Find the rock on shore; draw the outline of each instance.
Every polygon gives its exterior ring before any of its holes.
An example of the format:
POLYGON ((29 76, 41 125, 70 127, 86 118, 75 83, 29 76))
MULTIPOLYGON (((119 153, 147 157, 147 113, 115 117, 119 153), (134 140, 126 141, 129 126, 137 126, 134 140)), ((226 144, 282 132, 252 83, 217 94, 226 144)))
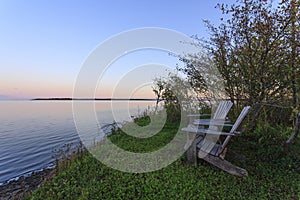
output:
POLYGON ((44 170, 39 172, 35 172, 30 176, 26 177, 22 176, 17 180, 10 181, 0 186, 0 199, 3 200, 18 199, 22 199, 26 196, 25 195, 30 193, 40 186, 42 184, 48 179, 52 177, 55 173, 55 169, 46 169, 44 170))

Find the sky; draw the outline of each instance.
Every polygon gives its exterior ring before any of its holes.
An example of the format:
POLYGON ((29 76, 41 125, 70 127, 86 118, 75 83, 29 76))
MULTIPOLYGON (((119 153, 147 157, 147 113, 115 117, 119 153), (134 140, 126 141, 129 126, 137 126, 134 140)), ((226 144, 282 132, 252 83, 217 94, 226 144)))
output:
MULTIPOLYGON (((220 2, 231 3, 235 0, 211 0, 207 1, 201 0, 172 1, 152 0, 60 0, 0 0, 0 98, 14 97, 23 98, 50 97, 72 97, 74 84, 84 62, 92 51, 101 43, 115 35, 128 30, 146 27, 157 27, 171 29, 190 36, 195 35, 202 37, 208 37, 208 32, 202 20, 207 19, 214 24, 218 23, 222 13, 213 7, 220 2)), ((135 52, 121 58, 112 64, 106 74, 99 82, 100 86, 96 93, 96 97, 124 97, 124 94, 112 94, 113 85, 118 83, 126 74, 137 66, 150 63, 158 63, 174 67, 178 60, 164 52, 150 51, 135 52)), ((152 97, 150 85, 140 88, 135 97, 152 97)))

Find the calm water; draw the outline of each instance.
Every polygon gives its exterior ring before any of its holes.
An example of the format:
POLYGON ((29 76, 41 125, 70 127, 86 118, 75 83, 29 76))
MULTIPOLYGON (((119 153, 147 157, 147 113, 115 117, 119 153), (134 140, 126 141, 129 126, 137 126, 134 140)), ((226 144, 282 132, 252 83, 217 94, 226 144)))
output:
MULTIPOLYGON (((72 102, 46 101, 0 101, 0 184, 6 181, 23 175, 27 175, 32 172, 54 166, 53 163, 55 159, 53 156, 55 150, 63 148, 65 144, 71 143, 76 144, 80 141, 73 118, 72 109, 72 102)), ((99 102, 95 103, 96 114, 98 118, 98 122, 100 126, 113 122, 115 120, 119 122, 131 120, 131 115, 136 116, 141 113, 149 106, 151 106, 155 103, 150 101, 140 102, 99 102), (111 104, 113 104, 114 113, 118 118, 113 117, 111 110, 111 104)), ((94 136, 96 134, 90 133, 94 136)))

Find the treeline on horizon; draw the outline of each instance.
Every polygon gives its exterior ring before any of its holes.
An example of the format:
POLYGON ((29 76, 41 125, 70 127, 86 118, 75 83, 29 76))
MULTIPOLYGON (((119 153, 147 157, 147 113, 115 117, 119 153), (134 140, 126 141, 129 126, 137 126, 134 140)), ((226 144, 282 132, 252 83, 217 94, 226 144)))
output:
MULTIPOLYGON (((134 101, 155 101, 158 99, 150 98, 35 98, 30 100, 35 101, 51 100, 66 101, 76 100, 91 101, 121 101, 125 100, 134 101)), ((163 100, 162 98, 161 101, 163 100)))

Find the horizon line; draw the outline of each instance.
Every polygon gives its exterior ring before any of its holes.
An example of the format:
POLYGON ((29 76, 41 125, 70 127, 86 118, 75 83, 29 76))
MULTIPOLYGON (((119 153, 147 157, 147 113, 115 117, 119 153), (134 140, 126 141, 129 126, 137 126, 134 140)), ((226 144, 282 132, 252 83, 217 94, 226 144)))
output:
MULTIPOLYGON (((157 101, 157 99, 153 98, 72 98, 68 97, 70 98, 34 98, 29 100, 34 101, 42 101, 47 100, 52 101, 50 100, 67 101, 79 101, 77 100, 84 101, 113 101, 111 100, 120 101, 128 100, 131 101, 157 101)), ((159 99, 159 101, 165 100, 163 99, 159 99)))

